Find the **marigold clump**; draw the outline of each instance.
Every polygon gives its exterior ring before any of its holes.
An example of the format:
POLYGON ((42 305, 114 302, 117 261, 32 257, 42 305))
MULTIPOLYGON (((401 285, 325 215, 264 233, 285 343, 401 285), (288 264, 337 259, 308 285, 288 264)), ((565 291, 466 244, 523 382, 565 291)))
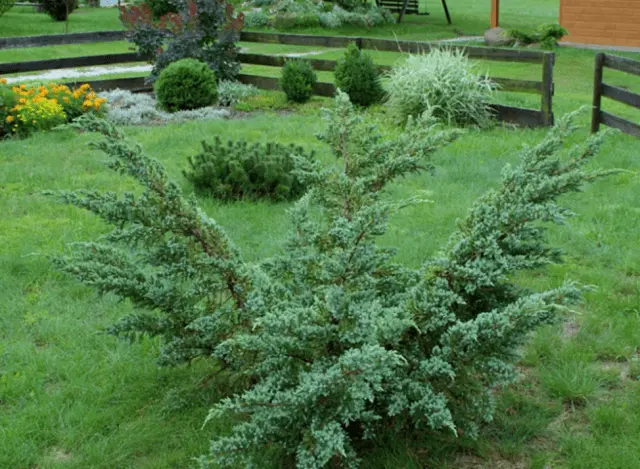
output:
POLYGON ((66 85, 51 83, 45 85, 29 86, 25 84, 10 86, 5 78, 0 78, 0 121, 0 137, 12 134, 27 135, 36 130, 45 131, 65 122, 70 122, 81 115, 88 113, 102 114, 103 109, 106 99, 98 97, 89 84, 84 84, 72 90, 66 85))

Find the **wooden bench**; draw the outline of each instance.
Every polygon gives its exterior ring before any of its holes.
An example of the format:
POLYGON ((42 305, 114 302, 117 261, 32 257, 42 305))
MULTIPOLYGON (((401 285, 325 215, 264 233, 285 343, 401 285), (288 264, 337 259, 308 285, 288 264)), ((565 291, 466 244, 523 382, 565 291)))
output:
MULTIPOLYGON (((404 0, 377 0, 377 5, 387 9, 393 13, 401 13, 405 4, 404 0)), ((428 12, 419 13, 419 7, 418 0, 408 0, 406 7, 405 14, 429 15, 428 12)))
MULTIPOLYGON (((405 14, 428 15, 430 14, 425 10, 422 14, 419 10, 419 0, 376 0, 377 6, 386 8, 393 13, 398 13, 399 15, 398 22, 400 22, 405 14)), ((447 18, 448 24, 452 24, 452 23, 446 0, 441 0, 447 18)))

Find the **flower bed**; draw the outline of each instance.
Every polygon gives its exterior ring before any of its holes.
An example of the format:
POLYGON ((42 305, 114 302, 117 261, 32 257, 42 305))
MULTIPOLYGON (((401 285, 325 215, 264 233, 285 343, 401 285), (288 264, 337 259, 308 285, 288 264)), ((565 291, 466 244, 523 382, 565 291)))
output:
POLYGON ((58 125, 71 121, 82 114, 91 113, 102 114, 106 98, 98 97, 87 83, 77 88, 71 89, 65 85, 60 85, 53 83, 47 85, 31 86, 23 84, 16 86, 8 86, 6 79, 0 79, 0 138, 12 135, 26 136, 37 131, 47 131, 58 125))

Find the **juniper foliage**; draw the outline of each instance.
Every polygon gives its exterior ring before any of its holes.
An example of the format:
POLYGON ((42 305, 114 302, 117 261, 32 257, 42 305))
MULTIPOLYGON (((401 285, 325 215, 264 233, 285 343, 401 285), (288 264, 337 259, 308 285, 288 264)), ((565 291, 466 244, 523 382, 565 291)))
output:
POLYGON ((393 263, 394 251, 376 245, 394 211, 419 200, 392 203, 384 196, 387 185, 408 174, 432 170, 428 156, 457 137, 460 133, 438 129, 429 114, 409 123, 398 138, 384 137, 355 113, 346 95, 339 92, 333 109, 325 112, 326 130, 320 135, 340 164, 330 168, 299 158, 297 174, 311 190, 290 209, 293 227, 280 255, 254 266, 245 265, 221 228, 181 195, 157 161, 148 158, 110 125, 87 116, 80 123, 107 135, 99 147, 113 157, 110 167, 135 177, 146 189, 141 197, 81 192, 61 194, 64 201, 89 209, 117 227, 99 243, 84 244, 60 265, 87 283, 132 299, 137 306, 160 313, 127 318, 118 328, 128 333, 162 333, 165 337, 164 357, 188 358, 208 354, 250 378, 248 385, 214 406, 207 419, 232 419, 233 429, 212 441, 210 455, 200 458, 201 467, 264 467, 264 449, 272 447, 295 457, 297 468, 358 467, 358 443, 391 428, 397 431, 450 432, 474 436, 479 424, 492 418, 494 388, 514 381, 517 349, 537 326, 553 322, 559 309, 580 299, 581 287, 571 283, 543 292, 530 292, 513 282, 513 273, 560 261, 560 253, 546 244, 544 223, 564 223, 573 213, 557 203, 557 198, 609 173, 584 168, 599 149, 603 134, 592 136, 561 159, 565 139, 572 131, 571 117, 561 120, 538 145, 523 149, 519 164, 503 170, 502 184, 479 199, 439 255, 415 271, 393 263))
POLYGON ((125 193, 119 198, 117 194, 88 190, 56 193, 61 201, 92 212, 115 228, 96 242, 78 243, 70 257, 56 259, 57 266, 102 293, 109 292, 130 300, 139 312, 123 318, 109 330, 113 334, 133 340, 143 335, 164 337, 160 360, 164 364, 179 364, 201 357, 210 357, 220 340, 230 336, 243 320, 236 312, 243 311, 250 285, 250 277, 237 249, 220 226, 199 208, 195 199, 185 197, 176 182, 170 181, 165 169, 157 160, 147 157, 139 146, 126 140, 123 133, 109 121, 91 118, 80 120, 73 126, 102 133, 105 138, 94 146, 109 155, 108 167, 120 174, 132 177, 145 189, 141 194, 125 193))

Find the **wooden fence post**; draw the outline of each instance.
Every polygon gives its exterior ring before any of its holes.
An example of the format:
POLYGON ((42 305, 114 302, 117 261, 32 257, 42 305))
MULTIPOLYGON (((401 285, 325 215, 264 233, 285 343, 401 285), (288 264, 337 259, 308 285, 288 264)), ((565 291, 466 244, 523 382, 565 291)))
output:
POLYGON ((602 90, 603 72, 605 57, 605 53, 597 53, 595 59, 594 85, 593 98, 592 115, 591 132, 596 133, 600 130, 601 116, 601 104, 602 90))
POLYGON ((499 26, 500 8, 500 1, 498 0, 492 0, 491 3, 491 11, 490 24, 491 28, 495 28, 499 26))
POLYGON ((553 71, 555 59, 555 53, 546 53, 543 55, 542 68, 542 99, 541 103, 542 121, 542 126, 550 126, 554 125, 553 108, 554 82, 553 81, 553 71))

